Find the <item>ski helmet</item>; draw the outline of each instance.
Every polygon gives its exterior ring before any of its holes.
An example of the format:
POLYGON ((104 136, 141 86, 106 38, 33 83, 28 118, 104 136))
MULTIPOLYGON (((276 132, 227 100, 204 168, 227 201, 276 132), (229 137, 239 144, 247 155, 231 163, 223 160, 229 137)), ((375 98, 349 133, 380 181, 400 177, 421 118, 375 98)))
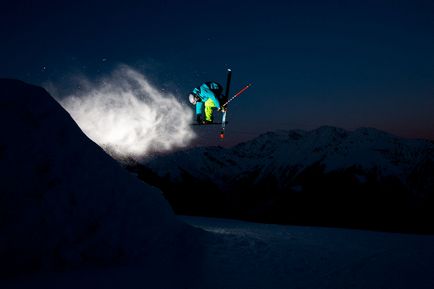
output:
POLYGON ((191 93, 189 95, 189 100, 192 105, 195 105, 197 102, 198 101, 197 96, 191 93))

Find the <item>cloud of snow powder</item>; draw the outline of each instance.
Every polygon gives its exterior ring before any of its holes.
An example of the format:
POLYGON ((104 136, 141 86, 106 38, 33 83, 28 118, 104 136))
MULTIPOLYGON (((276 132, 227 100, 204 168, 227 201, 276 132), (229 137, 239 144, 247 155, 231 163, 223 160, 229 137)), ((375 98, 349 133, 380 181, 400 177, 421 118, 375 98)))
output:
POLYGON ((184 105, 172 94, 160 91, 151 85, 142 74, 126 66, 122 66, 113 72, 111 76, 102 79, 97 83, 93 83, 85 79, 80 79, 80 91, 61 99, 60 103, 70 114, 87 136, 111 154, 118 157, 126 157, 139 158, 153 152, 171 151, 173 148, 186 146, 191 142, 195 135, 190 125, 192 120, 192 109, 184 105))

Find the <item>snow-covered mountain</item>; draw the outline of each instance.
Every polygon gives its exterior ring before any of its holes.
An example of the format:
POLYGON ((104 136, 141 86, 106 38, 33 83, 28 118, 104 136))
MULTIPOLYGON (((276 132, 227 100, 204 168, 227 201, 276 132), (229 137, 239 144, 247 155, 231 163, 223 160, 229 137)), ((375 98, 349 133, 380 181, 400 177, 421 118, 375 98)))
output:
POLYGON ((218 147, 196 148, 149 160, 141 167, 132 168, 143 179, 161 188, 176 211, 182 213, 244 218, 262 221, 353 226, 376 228, 395 228, 416 229, 420 226, 434 228, 427 220, 434 205, 434 142, 427 140, 400 138, 374 128, 362 128, 352 131, 326 126, 311 131, 293 130, 266 133, 253 140, 228 149, 218 147))
MULTIPOLYGON (((176 219, 172 210, 162 196, 160 191, 138 180, 107 155, 103 150, 86 137, 69 115, 44 89, 15 80, 0 79, 0 123, 2 136, 0 146, 0 275, 45 269, 58 269, 81 266, 85 264, 111 264, 117 262, 127 262, 163 252, 167 252, 172 246, 174 236, 185 229, 176 219)), ((167 256, 160 259, 171 259, 167 256)))

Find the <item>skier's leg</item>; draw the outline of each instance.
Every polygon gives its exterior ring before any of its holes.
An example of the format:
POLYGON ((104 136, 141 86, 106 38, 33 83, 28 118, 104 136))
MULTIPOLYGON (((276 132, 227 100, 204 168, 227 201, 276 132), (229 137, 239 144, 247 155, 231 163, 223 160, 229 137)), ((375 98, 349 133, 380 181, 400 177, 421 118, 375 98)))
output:
POLYGON ((213 122, 213 109, 216 107, 214 102, 210 99, 208 99, 205 103, 205 121, 209 122, 213 122))

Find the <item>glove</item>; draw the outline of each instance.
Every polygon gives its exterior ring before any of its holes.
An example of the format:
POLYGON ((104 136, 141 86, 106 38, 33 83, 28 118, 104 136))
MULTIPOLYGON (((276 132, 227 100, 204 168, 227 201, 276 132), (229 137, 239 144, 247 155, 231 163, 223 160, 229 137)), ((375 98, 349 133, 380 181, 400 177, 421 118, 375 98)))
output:
POLYGON ((222 106, 222 107, 219 108, 218 111, 225 112, 227 111, 227 108, 222 106))

